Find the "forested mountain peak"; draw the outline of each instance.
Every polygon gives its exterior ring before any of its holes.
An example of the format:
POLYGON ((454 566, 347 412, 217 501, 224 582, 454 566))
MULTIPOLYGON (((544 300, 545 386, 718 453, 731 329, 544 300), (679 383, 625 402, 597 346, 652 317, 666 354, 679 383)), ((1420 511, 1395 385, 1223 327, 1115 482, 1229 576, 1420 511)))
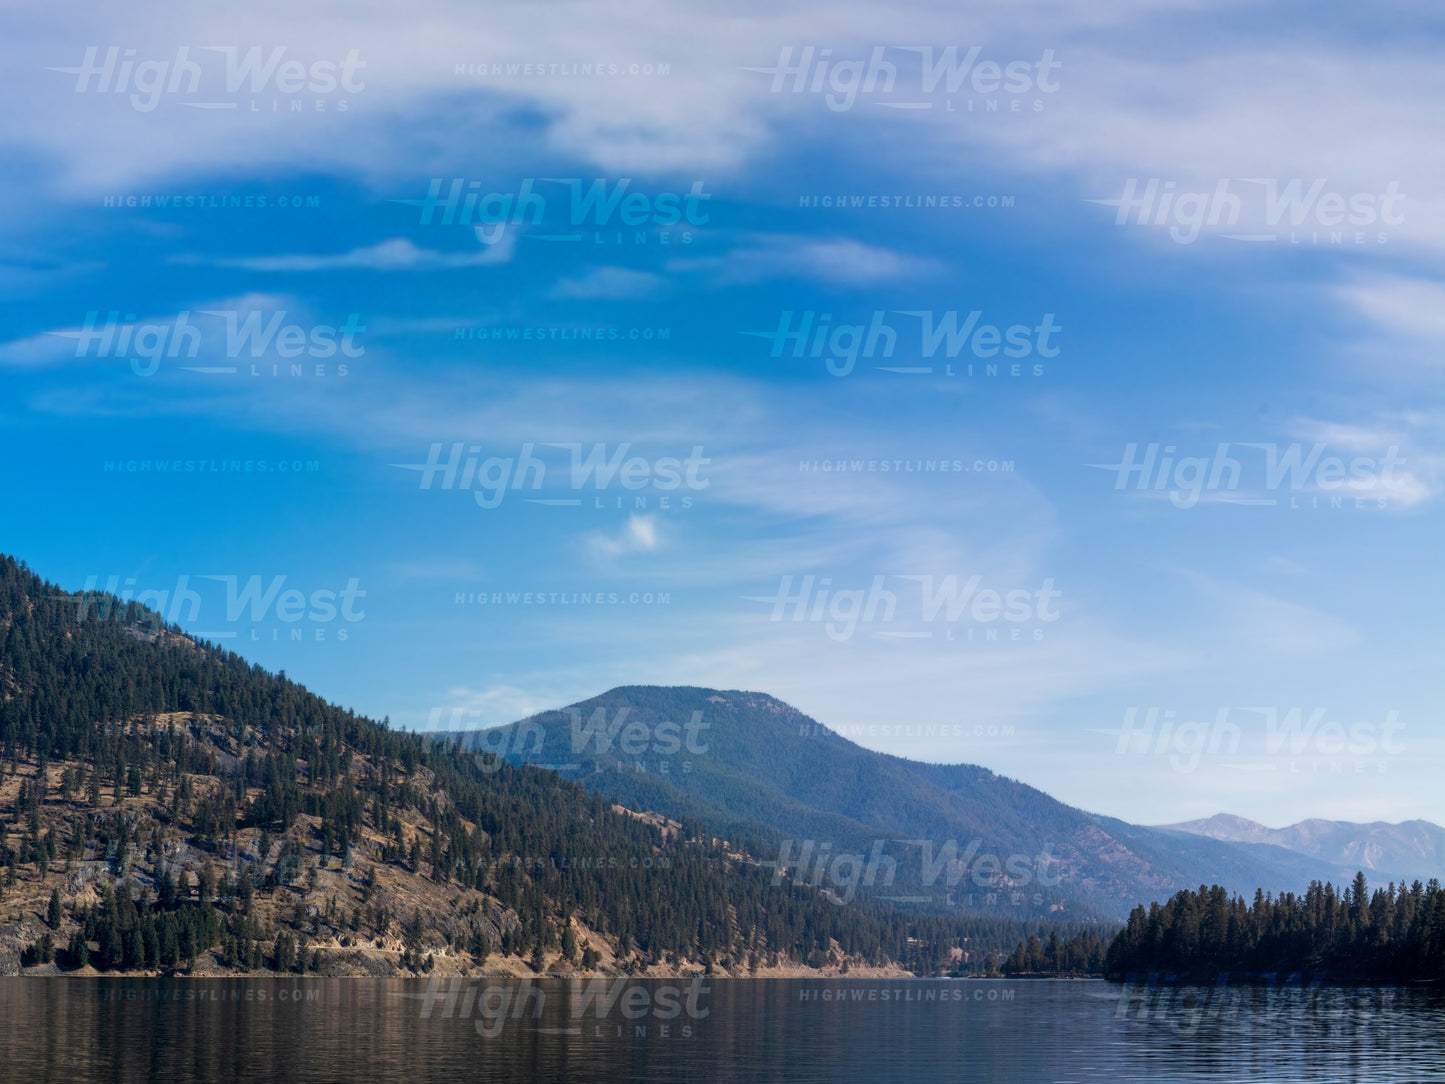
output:
POLYGON ((649 974, 783 972, 790 968, 887 972, 979 967, 986 947, 1007 948, 1020 934, 1016 925, 902 915, 871 903, 843 907, 815 886, 777 878, 757 857, 726 848, 696 821, 635 815, 541 767, 515 765, 377 723, 163 622, 158 614, 110 596, 64 591, 10 558, 0 558, 0 909, 0 971, 10 949, 34 965, 209 973, 259 969, 379 973, 436 968, 452 973, 483 967, 517 972, 597 970, 649 974))
MULTIPOLYGON (((746 841, 754 852, 790 862, 811 845, 801 876, 847 895, 862 891, 940 914, 985 913, 1016 918, 1124 918, 1139 900, 1163 899, 1181 888, 1217 881, 1239 891, 1300 888, 1332 871, 1315 859, 1275 845, 1248 846, 1130 824, 1069 806, 1036 788, 974 763, 932 764, 876 752, 766 693, 680 686, 627 686, 501 727, 446 735, 500 761, 545 765, 625 804, 696 822, 720 838, 746 841), (853 878, 874 856, 897 865, 890 876, 853 878)), ((843 728, 863 740, 886 738, 907 719, 843 728)))

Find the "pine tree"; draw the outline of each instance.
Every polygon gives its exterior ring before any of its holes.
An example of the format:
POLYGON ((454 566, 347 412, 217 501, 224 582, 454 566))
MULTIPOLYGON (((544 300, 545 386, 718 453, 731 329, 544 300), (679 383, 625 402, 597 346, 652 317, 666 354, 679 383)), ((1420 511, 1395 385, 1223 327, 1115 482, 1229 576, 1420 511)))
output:
POLYGON ((77 931, 70 939, 67 949, 67 959, 71 966, 78 969, 89 965, 89 952, 85 936, 83 931, 77 931))

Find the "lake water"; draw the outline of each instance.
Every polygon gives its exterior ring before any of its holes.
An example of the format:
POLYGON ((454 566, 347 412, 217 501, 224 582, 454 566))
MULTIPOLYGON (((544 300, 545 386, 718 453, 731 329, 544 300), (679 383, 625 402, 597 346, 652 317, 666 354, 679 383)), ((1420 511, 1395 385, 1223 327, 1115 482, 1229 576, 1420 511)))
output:
POLYGON ((665 981, 473 980, 297 979, 173 980, 0 978, 0 1080, 196 1084, 246 1080, 287 1082, 376 1081, 846 1081, 1155 1082, 1445 1081, 1445 997, 1435 990, 1231 985, 1209 988, 1090 981, 750 980, 665 981))

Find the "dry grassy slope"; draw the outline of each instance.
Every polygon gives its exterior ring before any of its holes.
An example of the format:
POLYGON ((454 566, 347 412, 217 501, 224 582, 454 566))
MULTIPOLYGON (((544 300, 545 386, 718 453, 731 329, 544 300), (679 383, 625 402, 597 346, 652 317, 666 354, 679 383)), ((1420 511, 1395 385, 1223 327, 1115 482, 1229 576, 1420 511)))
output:
MULTIPOLYGON (((348 867, 334 856, 322 857, 317 839, 319 819, 302 813, 288 834, 275 836, 266 857, 269 866, 299 838, 304 850, 303 870, 290 886, 254 894, 253 908, 268 939, 283 931, 294 932, 322 955, 322 974, 387 976, 416 973, 403 967, 402 923, 417 912, 425 925, 422 952, 432 956, 434 974, 536 975, 530 959, 500 954, 501 933, 518 925, 515 913, 484 893, 454 884, 440 884, 399 864, 382 860, 386 840, 368 816, 348 867), (366 908, 364 878, 374 868, 377 879, 368 904, 383 907, 394 918, 380 937, 363 922, 353 931, 348 921, 353 909, 366 908), (492 954, 481 965, 463 950, 474 921, 492 944, 492 954)), ((46 767, 47 793, 42 805, 40 834, 54 832, 59 855, 43 876, 34 862, 13 868, 15 879, 0 896, 0 974, 65 974, 54 963, 21 969, 20 954, 49 931, 57 947, 63 947, 78 927, 73 912, 98 903, 103 884, 117 888, 128 880, 140 894, 155 897, 161 869, 148 844, 158 830, 166 869, 186 871, 195 885, 207 860, 221 877, 231 868, 229 844, 216 853, 195 846, 185 818, 174 813, 174 787, 144 778, 140 797, 123 795, 117 803, 109 780, 102 784, 100 804, 90 806, 83 788, 65 799, 60 790, 67 769, 82 770, 80 762, 52 761, 46 767), (82 857, 66 857, 75 820, 110 821, 122 813, 137 840, 122 872, 92 842, 82 857), (59 931, 44 924, 51 890, 59 889, 65 915, 59 931)), ((596 969, 585 972, 555 952, 547 954, 544 973, 561 975, 630 973, 653 978, 701 974, 702 964, 684 959, 644 967, 634 958, 619 962, 614 941, 572 920, 578 946, 590 945, 600 956, 596 969)), ((265 752, 252 733, 233 734, 218 717, 176 713, 129 725, 183 728, 227 770, 248 752, 265 752)), ((0 842, 16 847, 29 827, 16 811, 22 784, 35 781, 38 767, 34 760, 0 764, 0 842)), ((835 963, 817 970, 799 966, 722 969, 714 974, 771 976, 837 974, 843 961, 839 952, 835 963)), ((402 823, 407 845, 418 836, 426 849, 433 828, 415 808, 393 810, 402 823)), ((198 976, 234 974, 223 965, 220 948, 212 948, 186 973, 198 976)), ((242 858, 259 859, 260 828, 237 830, 234 849, 242 858)), ((214 776, 190 775, 191 802, 230 783, 214 776)), ((848 973, 859 976, 901 976, 909 973, 897 967, 868 968, 852 960, 848 973)), ((681 826, 660 816, 617 808, 675 835, 681 826)), ((378 771, 368 759, 357 754, 349 767, 354 776, 378 771)), ((409 781, 431 794, 430 773, 419 768, 409 781)), ((392 765, 400 780, 407 777, 399 765, 392 765)), ((96 974, 89 967, 71 974, 96 974)))

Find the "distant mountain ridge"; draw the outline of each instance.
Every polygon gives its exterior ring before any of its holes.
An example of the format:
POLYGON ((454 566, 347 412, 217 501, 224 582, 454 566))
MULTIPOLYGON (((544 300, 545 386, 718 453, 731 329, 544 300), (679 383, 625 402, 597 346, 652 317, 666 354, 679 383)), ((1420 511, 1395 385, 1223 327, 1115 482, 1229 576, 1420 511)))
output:
POLYGON ((796 971, 934 975, 982 970, 1039 926, 978 916, 904 913, 868 898, 840 907, 814 885, 775 882, 768 868, 659 816, 620 810, 577 783, 537 769, 498 763, 355 714, 200 638, 192 639, 137 602, 94 591, 68 592, 0 553, 0 867, 7 924, 0 925, 0 974, 78 972, 218 975, 245 972, 463 976, 485 966, 491 974, 740 975, 796 971))
POLYGON ((1365 870, 1373 881, 1445 879, 1445 828, 1419 818, 1394 824, 1386 822, 1357 823, 1313 818, 1277 829, 1232 814, 1219 814, 1212 817, 1159 827, 1223 841, 1279 846, 1333 865, 1342 877, 1352 876, 1355 870, 1365 870))
POLYGON ((1211 882, 1252 894, 1254 889, 1302 891, 1312 879, 1339 878, 1331 864, 1276 844, 1224 841, 1194 833, 1137 826, 1064 805, 1043 792, 979 766, 925 764, 864 749, 776 698, 756 692, 678 687, 630 686, 499 728, 450 734, 492 759, 543 765, 629 806, 701 825, 720 838, 745 842, 787 867, 787 874, 848 897, 857 891, 932 910, 980 910, 1036 916, 1124 918, 1133 905, 1211 882))

